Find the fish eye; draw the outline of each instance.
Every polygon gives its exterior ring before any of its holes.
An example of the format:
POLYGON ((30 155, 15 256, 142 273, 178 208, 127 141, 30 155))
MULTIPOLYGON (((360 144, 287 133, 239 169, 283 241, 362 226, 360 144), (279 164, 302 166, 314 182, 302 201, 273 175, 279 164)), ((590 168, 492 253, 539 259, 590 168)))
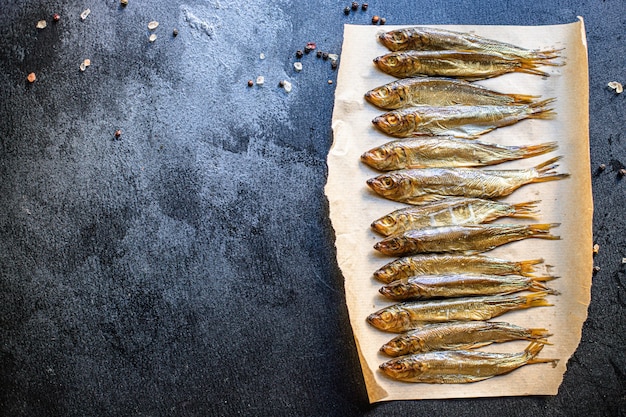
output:
POLYGON ((400 120, 399 117, 395 114, 389 114, 386 118, 387 123, 392 126, 394 126, 398 124, 400 120))
POLYGON ((394 42, 404 42, 406 39, 406 35, 402 32, 397 32, 393 34, 393 38, 394 42))
POLYGON ((395 66, 398 64, 398 60, 397 57, 393 56, 389 56, 388 58, 387 56, 386 63, 390 66, 395 66))
POLYGON ((386 176, 388 177, 383 177, 381 180, 382 185, 388 188, 392 187, 394 184, 394 180, 390 177, 386 176))
POLYGON ((395 224, 396 222, 396 220, 391 216, 384 216, 380 221, 381 224, 385 226, 391 226, 395 224))
POLYGON ((390 92, 388 87, 383 87, 378 90, 378 93, 379 97, 384 98, 388 96, 390 92))
POLYGON ((385 312, 381 313, 380 318, 382 321, 387 322, 391 321, 392 319, 393 318, 391 313, 387 311, 383 311, 385 312))

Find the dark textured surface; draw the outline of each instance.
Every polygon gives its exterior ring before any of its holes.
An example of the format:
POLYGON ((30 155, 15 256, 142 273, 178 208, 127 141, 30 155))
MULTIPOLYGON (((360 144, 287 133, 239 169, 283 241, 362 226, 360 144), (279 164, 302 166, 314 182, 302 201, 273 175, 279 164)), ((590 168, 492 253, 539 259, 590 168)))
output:
POLYGON ((344 2, 314 1, 131 1, 124 10, 113 0, 94 2, 0 0, 0 365, 0 414, 8 416, 209 416, 325 416, 490 415, 531 416, 626 416, 625 314, 626 290, 624 206, 626 183, 617 173, 626 163, 623 133, 626 97, 606 89, 607 81, 625 81, 623 28, 626 24, 624 1, 478 1, 459 6, 457 2, 369 1, 369 11, 343 15, 344 2), (594 237, 600 246, 588 320, 557 397, 394 402, 369 406, 345 307, 342 277, 335 260, 334 239, 323 189, 326 179, 326 156, 332 140, 330 128, 335 75, 328 63, 306 54, 302 73, 293 72, 294 52, 314 40, 322 50, 340 53, 343 23, 368 23, 374 13, 386 17, 389 24, 561 24, 585 17, 590 57, 590 125, 594 204, 594 237), (149 44, 147 22, 158 19, 157 40, 149 44), (246 82, 264 74, 266 86, 248 88, 246 82), (276 85, 283 78, 293 82, 290 95, 276 85), (84 73, 77 68, 86 57, 93 63, 84 73), (40 18, 49 21, 46 30, 34 28, 40 18), (33 70, 39 79, 30 85, 25 76, 33 70), (92 13, 82 22, 78 15, 88 6, 92 13), (55 11, 62 16, 58 24, 51 21, 55 11))

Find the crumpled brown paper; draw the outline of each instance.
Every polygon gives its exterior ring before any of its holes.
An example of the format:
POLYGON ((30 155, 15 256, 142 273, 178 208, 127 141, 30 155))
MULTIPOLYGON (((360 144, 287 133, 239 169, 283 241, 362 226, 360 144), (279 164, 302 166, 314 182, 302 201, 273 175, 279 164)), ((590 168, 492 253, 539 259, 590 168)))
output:
MULTIPOLYGON (((533 144, 557 140, 560 149, 547 155, 501 164, 499 168, 524 168, 536 165, 557 155, 564 156, 557 171, 572 174, 567 180, 525 185, 504 200, 512 202, 541 200, 539 218, 534 223, 561 223, 553 232, 563 238, 557 241, 531 239, 506 245, 486 254, 512 260, 544 258, 545 263, 538 273, 550 273, 561 277, 550 284, 562 294, 548 298, 555 305, 508 313, 496 319, 524 326, 547 328, 553 335, 539 356, 543 358, 559 358, 558 366, 554 368, 547 364, 527 365, 509 374, 470 384, 419 384, 398 382, 387 378, 377 367, 387 359, 378 349, 395 335, 376 330, 365 321, 369 314, 391 303, 378 294, 380 283, 373 278, 372 272, 393 259, 378 254, 372 247, 381 238, 369 228, 373 220, 403 205, 377 196, 367 188, 366 180, 378 174, 359 161, 362 153, 391 139, 375 129, 370 120, 384 112, 364 101, 363 93, 394 79, 374 68, 372 59, 388 52, 376 39, 381 27, 346 25, 332 123, 334 142, 328 156, 328 179, 326 188, 332 224, 335 231, 338 263, 344 276, 347 305, 370 401, 532 395, 556 395, 567 361, 578 345, 589 302, 592 271, 592 204, 588 128, 588 77, 586 41, 583 20, 564 25, 531 27, 509 26, 440 26, 453 30, 469 32, 532 49, 563 48, 564 67, 543 67, 551 76, 546 77, 524 74, 508 74, 478 83, 500 92, 540 95, 544 98, 557 97, 555 120, 526 120, 512 126, 501 128, 481 137, 481 141, 503 144, 533 144)), ((527 344, 522 341, 491 345, 484 350, 505 352, 522 351, 527 344)), ((530 222, 526 220, 507 219, 499 222, 530 222)), ((399 26, 386 26, 383 30, 392 30, 399 26)))

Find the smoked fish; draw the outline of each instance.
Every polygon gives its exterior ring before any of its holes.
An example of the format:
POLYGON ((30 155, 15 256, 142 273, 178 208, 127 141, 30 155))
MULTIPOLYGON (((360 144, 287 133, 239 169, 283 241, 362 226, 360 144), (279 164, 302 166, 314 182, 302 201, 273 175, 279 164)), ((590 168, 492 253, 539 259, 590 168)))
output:
POLYGON ((534 277, 528 277, 512 275, 501 276, 497 275, 480 275, 461 273, 463 274, 435 275, 428 275, 416 276, 401 280, 395 281, 380 288, 379 292, 384 296, 395 301, 402 301, 449 297, 449 298, 485 295, 506 295, 521 291, 546 292, 552 294, 557 294, 557 292, 547 287, 544 283, 557 278, 552 276, 534 277))
POLYGON ((543 263, 543 259, 538 259, 518 261, 513 261, 480 255, 440 254, 424 254, 400 258, 386 264, 374 272, 374 277, 384 283, 388 283, 418 275, 433 275, 463 273, 503 275, 514 275, 533 276, 536 265, 543 263))
POLYGON ((465 105, 443 106, 416 106, 388 112, 374 118, 372 122, 380 131, 392 137, 405 138, 419 136, 452 136, 460 138, 475 139, 498 128, 508 126, 526 119, 552 119, 555 115, 554 109, 547 107, 554 102, 554 98, 528 104, 512 105, 465 105))
POLYGON ((388 172, 367 180, 368 186, 378 194, 388 199, 409 204, 420 204, 426 201, 438 200, 443 196, 461 196, 490 199, 507 196, 520 187, 527 184, 565 179, 569 174, 558 174, 553 170, 559 166, 555 163, 562 157, 555 157, 532 168, 524 169, 494 170, 467 168, 431 168, 400 170, 388 172))
POLYGON ((397 336, 382 346, 380 351, 389 356, 396 357, 416 353, 444 350, 460 350, 473 349, 495 343, 501 343, 516 340, 543 340, 550 336, 546 329, 538 328, 526 328, 504 322, 468 321, 470 322, 457 322, 430 324, 397 336))
POLYGON ((388 376, 399 381, 425 383, 468 383, 480 381, 511 372, 527 364, 550 363, 555 367, 558 361, 557 359, 542 359, 536 357, 543 348, 543 343, 533 341, 523 352, 513 353, 495 353, 472 350, 440 351, 413 354, 392 359, 380 365, 380 369, 388 376))
POLYGON ((373 89, 365 93, 365 99, 372 104, 386 110, 391 110, 420 105, 440 106, 459 105, 498 105, 529 104, 536 100, 538 96, 518 94, 508 94, 500 93, 467 81, 441 77, 413 77, 394 81, 373 89))
POLYGON ((529 238, 538 238, 552 240, 557 240, 561 238, 550 234, 550 229, 559 225, 557 222, 552 224, 489 224, 450 226, 443 226, 409 230, 403 233, 385 238, 374 245, 374 249, 388 256, 404 256, 422 253, 429 253, 456 252, 468 254, 475 254, 491 250, 504 244, 529 238))
POLYGON ((425 203, 396 210, 374 221, 370 226, 376 231, 385 236, 402 233, 408 230, 429 227, 487 223, 502 217, 513 217, 520 218, 531 217, 537 214, 535 208, 539 201, 535 201, 513 204, 498 201, 474 198, 460 197, 448 197, 440 200, 425 203))
POLYGON ((536 69, 542 65, 554 65, 548 61, 537 58, 525 58, 506 56, 496 53, 451 50, 443 51, 403 51, 393 52, 375 58, 373 62, 378 69, 385 73, 398 78, 406 78, 422 76, 458 78, 473 81, 487 79, 514 72, 548 77, 549 73, 536 69))
POLYGON ((362 154, 361 159, 364 163, 373 168, 382 171, 434 167, 476 167, 499 164, 504 162, 537 156, 556 150, 559 145, 555 142, 551 142, 534 145, 520 146, 507 146, 451 137, 415 137, 395 140, 372 149, 362 154))
POLYGON ((376 328, 383 331, 399 333, 417 329, 426 324, 459 321, 485 321, 510 311, 543 306, 553 306, 545 298, 547 292, 537 292, 527 295, 498 295, 475 297, 469 297, 422 301, 411 301, 403 302, 386 307, 368 316, 366 321, 376 328))
POLYGON ((468 33, 428 27, 412 27, 384 32, 379 35, 380 42, 391 51, 414 50, 453 50, 474 51, 496 53, 501 55, 529 59, 550 60, 558 57, 560 51, 555 49, 543 50, 537 50, 522 48, 518 46, 468 33))

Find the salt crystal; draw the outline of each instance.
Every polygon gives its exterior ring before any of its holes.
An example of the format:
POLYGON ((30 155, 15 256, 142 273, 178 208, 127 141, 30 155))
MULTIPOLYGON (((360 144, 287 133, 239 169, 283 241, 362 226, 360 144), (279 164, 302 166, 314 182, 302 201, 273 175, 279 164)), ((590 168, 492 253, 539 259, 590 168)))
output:
POLYGON ((295 61, 294 66, 295 71, 300 72, 303 68, 303 66, 301 62, 296 62, 295 61))
POLYGON ((149 30, 153 30, 157 28, 159 25, 160 24, 156 21, 152 21, 148 23, 148 28, 149 30))
POLYGON ((608 83, 608 87, 609 87, 614 90, 615 90, 616 93, 619 94, 623 92, 623 88, 622 84, 616 81, 613 81, 608 83))
POLYGON ((263 76, 258 76, 256 80, 256 84, 260 86, 262 86, 263 85, 265 80, 263 76))
POLYGON ((264 60, 266 57, 264 53, 260 53, 260 56, 259 56, 261 60, 264 60))
POLYGON ((337 61, 339 57, 337 54, 328 54, 328 58, 332 61, 337 61))
POLYGON ((84 20, 87 18, 91 11, 89 10, 91 9, 87 9, 83 11, 80 16, 81 19, 84 20))
POLYGON ((292 91, 292 85, 289 81, 285 80, 284 83, 284 87, 283 85, 284 90, 288 93, 292 91))
POLYGON ((157 35, 155 34, 151 34, 149 38, 150 43, 151 42, 153 42, 157 39, 157 35))
POLYGON ((47 27, 47 22, 45 20, 41 20, 39 21, 38 21, 36 26, 38 30, 39 29, 43 29, 47 27))

